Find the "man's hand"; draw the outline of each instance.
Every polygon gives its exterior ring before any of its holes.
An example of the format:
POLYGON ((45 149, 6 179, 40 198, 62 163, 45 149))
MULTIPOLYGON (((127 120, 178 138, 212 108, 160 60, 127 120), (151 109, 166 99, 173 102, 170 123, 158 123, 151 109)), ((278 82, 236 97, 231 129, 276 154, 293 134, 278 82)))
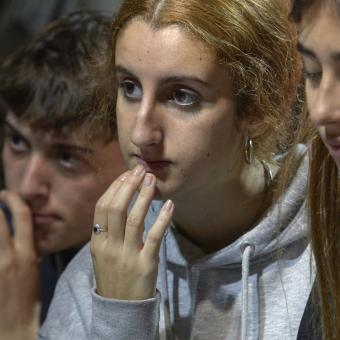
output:
POLYGON ((18 195, 12 192, 2 191, 0 194, 0 201, 8 207, 12 215, 12 221, 14 229, 14 234, 11 238, 4 211, 0 210, 0 316, 0 340, 36 339, 39 322, 39 311, 40 307, 39 298, 39 264, 38 257, 35 250, 31 212, 29 208, 18 195))

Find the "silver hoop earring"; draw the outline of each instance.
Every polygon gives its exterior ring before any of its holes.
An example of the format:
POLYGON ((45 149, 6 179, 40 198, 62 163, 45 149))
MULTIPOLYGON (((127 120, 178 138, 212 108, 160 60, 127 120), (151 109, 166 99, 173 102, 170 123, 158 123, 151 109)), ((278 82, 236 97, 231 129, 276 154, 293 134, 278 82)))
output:
POLYGON ((274 177, 272 172, 268 164, 263 160, 261 160, 261 163, 263 167, 264 173, 264 179, 266 191, 269 188, 272 182, 274 177))
POLYGON ((251 164, 253 162, 254 156, 253 147, 253 143, 252 139, 248 137, 248 135, 245 136, 244 151, 245 159, 247 164, 251 164))

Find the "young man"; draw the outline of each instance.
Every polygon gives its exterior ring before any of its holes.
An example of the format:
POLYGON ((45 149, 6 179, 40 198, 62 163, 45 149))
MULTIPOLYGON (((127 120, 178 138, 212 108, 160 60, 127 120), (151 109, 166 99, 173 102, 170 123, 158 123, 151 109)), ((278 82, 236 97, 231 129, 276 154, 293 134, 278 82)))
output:
MULTIPOLYGON (((45 314, 58 276, 78 249, 89 240, 91 234, 94 208, 98 198, 124 168, 115 134, 115 129, 111 110, 100 114, 94 111, 96 104, 96 88, 92 72, 94 63, 99 60, 110 36, 110 19, 93 12, 86 11, 74 13, 50 25, 27 46, 9 59, 1 68, 0 83, 1 110, 3 115, 4 138, 2 153, 3 168, 6 191, 1 192, 0 201, 8 207, 12 214, 14 235, 10 237, 3 214, 0 215, 0 276, 4 275, 8 279, 0 281, 0 304, 9 303, 7 317, 12 325, 14 319, 21 321, 31 314, 31 308, 37 298, 38 272, 40 268, 41 279, 42 319, 45 314), (32 301, 26 302, 19 299, 24 289, 32 289, 32 301), (17 306, 8 302, 8 295, 12 295, 17 301, 17 306), (33 244, 38 256, 31 257, 33 244), (43 259, 38 267, 37 261, 43 259)), ((0 328, 6 326, 5 317, 0 328)))

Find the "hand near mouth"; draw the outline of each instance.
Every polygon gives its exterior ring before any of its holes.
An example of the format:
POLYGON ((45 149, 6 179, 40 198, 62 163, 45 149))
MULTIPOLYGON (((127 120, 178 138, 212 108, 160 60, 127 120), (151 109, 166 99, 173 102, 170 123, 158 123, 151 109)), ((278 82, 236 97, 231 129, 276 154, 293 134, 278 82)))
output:
POLYGON ((0 316, 0 339, 10 339, 14 340, 25 339, 36 339, 37 330, 39 326, 40 307, 39 296, 39 260, 34 245, 33 229, 31 213, 30 209, 16 193, 8 191, 2 191, 0 194, 0 201, 11 211, 14 233, 12 236, 8 227, 5 215, 1 210, 0 215, 0 316))
POLYGON ((153 174, 147 173, 143 166, 139 165, 133 170, 126 172, 115 181, 98 201, 95 210, 94 224, 97 229, 93 232, 91 240, 91 250, 97 286, 97 293, 103 297, 122 300, 145 300, 155 296, 159 253, 160 246, 166 230, 171 220, 173 211, 173 203, 169 200, 163 206, 155 223, 150 230, 144 242, 143 241, 144 221, 155 192, 156 179, 153 174), (138 190, 138 195, 130 212, 128 214, 128 208, 138 190))

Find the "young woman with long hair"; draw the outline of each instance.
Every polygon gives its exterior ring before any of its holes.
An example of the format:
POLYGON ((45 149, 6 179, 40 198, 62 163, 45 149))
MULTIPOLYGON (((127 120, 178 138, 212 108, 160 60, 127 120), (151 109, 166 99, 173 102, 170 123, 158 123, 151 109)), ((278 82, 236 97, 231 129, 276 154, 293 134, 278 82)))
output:
POLYGON ((112 29, 112 44, 105 67, 103 86, 99 90, 104 110, 115 112, 120 146, 129 170, 113 183, 96 205, 91 243, 81 251, 60 280, 47 319, 40 332, 41 338, 108 339, 209 339, 295 339, 314 278, 310 268, 310 253, 307 241, 304 203, 308 163, 304 157, 304 148, 292 148, 295 126, 292 110, 299 76, 296 45, 284 1, 270 0, 125 0, 114 21, 112 29), (285 160, 288 156, 295 159, 297 170, 284 193, 279 190, 280 176, 286 175, 285 160))
POLYGON ((299 35, 298 48, 303 58, 305 79, 306 102, 310 119, 314 126, 311 153, 309 191, 310 232, 317 270, 317 282, 322 314, 322 331, 324 340, 340 339, 340 268, 339 264, 340 252, 340 195, 339 178, 340 156, 340 83, 339 79, 340 59, 340 0, 294 0, 291 16, 297 24, 299 35))

